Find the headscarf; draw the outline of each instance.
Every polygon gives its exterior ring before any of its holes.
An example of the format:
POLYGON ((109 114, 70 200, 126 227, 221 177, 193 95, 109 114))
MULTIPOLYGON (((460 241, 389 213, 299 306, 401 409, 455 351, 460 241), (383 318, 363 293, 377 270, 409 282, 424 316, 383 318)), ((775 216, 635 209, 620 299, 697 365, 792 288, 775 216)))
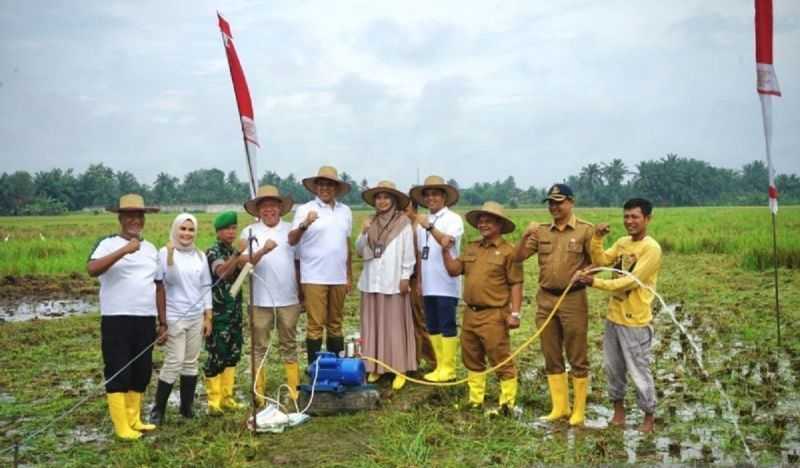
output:
POLYGON ((174 263, 174 251, 177 250, 183 252, 194 252, 202 258, 202 254, 199 249, 194 245, 199 231, 197 219, 192 214, 186 213, 180 213, 173 221, 170 233, 170 239, 166 245, 168 255, 167 256, 167 265, 171 267, 174 263), (187 246, 183 246, 178 239, 179 228, 187 220, 192 222, 195 228, 195 236, 191 245, 187 246))
POLYGON ((392 204, 390 208, 383 212, 378 212, 376 202, 376 213, 372 218, 370 225, 367 231, 368 244, 373 250, 377 244, 382 244, 384 249, 396 237, 401 233, 404 228, 410 224, 410 221, 403 211, 397 209, 397 199, 389 193, 392 200, 392 204))

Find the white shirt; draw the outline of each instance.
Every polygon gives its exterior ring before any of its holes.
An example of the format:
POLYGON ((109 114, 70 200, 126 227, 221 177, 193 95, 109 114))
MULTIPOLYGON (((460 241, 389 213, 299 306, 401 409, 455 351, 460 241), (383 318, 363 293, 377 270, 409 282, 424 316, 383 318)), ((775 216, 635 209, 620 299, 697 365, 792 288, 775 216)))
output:
POLYGON ((168 322, 178 320, 195 318, 206 310, 212 308, 212 293, 211 289, 212 281, 209 268, 205 254, 199 251, 183 252, 175 249, 173 255, 174 262, 172 266, 167 266, 167 247, 162 247, 159 251, 159 263, 160 267, 157 279, 163 279, 166 292, 166 317, 168 322))
POLYGON ((298 207, 293 218, 292 230, 296 229, 306 218, 308 212, 313 210, 317 212, 318 217, 303 234, 298 244, 300 264, 301 282, 305 284, 339 285, 347 283, 347 271, 348 239, 352 230, 352 213, 349 207, 337 201, 333 207, 323 202, 318 197, 298 207))
MULTIPOLYGON (((291 230, 290 224, 281 220, 275 227, 268 227, 262 222, 253 223, 242 231, 241 238, 247 240, 251 230, 257 241, 252 248, 257 251, 265 245, 268 240, 272 240, 277 244, 276 248, 263 256, 255 266, 254 291, 254 304, 260 307, 280 307, 299 304, 296 279, 295 260, 296 247, 289 245, 288 235, 291 230)), ((245 253, 250 254, 248 247, 245 253)))
MULTIPOLYGON (((421 255, 427 244, 428 250, 428 256, 426 260, 421 258, 422 296, 435 296, 460 297, 461 276, 451 277, 447 272, 443 263, 441 247, 432 234, 418 225, 417 235, 418 247, 421 255)), ((464 225, 460 216, 445 206, 434 215, 429 213, 428 219, 437 230, 455 239, 454 245, 450 249, 451 256, 457 259, 460 249, 460 241, 464 233, 464 225)))
POLYGON ((364 259, 362 272, 358 284, 358 289, 365 293, 399 294, 399 281, 408 280, 413 272, 415 263, 415 256, 412 226, 409 224, 385 247, 380 257, 375 258, 368 243, 367 235, 362 233, 356 241, 356 251, 364 259))
MULTIPOLYGON (((137 316, 156 316, 155 282, 158 269, 158 252, 152 243, 142 240, 138 251, 124 256, 98 277, 100 284, 99 296, 101 315, 106 316, 118 316, 122 315, 137 316)), ((126 245, 129 241, 118 235, 113 235, 101 240, 90 256, 90 261, 104 257, 126 245)))

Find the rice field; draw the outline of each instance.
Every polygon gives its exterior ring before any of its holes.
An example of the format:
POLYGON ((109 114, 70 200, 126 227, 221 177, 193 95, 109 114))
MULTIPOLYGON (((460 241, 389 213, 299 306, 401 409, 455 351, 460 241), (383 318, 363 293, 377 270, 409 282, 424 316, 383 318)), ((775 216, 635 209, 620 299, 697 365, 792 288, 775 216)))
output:
MULTIPOLYGON (((752 270, 772 269, 772 230, 770 214, 766 207, 704 207, 700 208, 656 208, 650 230, 651 235, 659 241, 665 253, 696 254, 724 254, 734 256, 742 267, 752 270)), ((95 214, 82 214, 48 217, 0 217, 0 275, 43 275, 84 273, 87 258, 96 240, 118 230, 115 216, 108 213, 95 214)), ((800 206, 783 206, 778 215, 778 265, 787 268, 800 268, 800 206)), ((576 209, 576 215, 592 222, 609 222, 612 227, 612 234, 607 241, 624 234, 621 218, 621 210, 606 208, 576 209)), ((146 216, 145 237, 159 247, 166 242, 173 215, 160 213, 146 216)), ((516 240, 529 221, 546 222, 550 217, 545 209, 516 209, 508 211, 519 229, 508 238, 516 240)), ((210 246, 214 238, 212 226, 213 214, 199 213, 198 217, 200 224, 198 245, 202 247, 210 246)), ((370 212, 357 209, 354 213, 354 239, 362 219, 370 212)), ((475 230, 468 226, 468 239, 477 236, 475 230)), ((240 220, 248 220, 248 214, 240 212, 240 220)), ((469 209, 458 208, 462 214, 469 209)))

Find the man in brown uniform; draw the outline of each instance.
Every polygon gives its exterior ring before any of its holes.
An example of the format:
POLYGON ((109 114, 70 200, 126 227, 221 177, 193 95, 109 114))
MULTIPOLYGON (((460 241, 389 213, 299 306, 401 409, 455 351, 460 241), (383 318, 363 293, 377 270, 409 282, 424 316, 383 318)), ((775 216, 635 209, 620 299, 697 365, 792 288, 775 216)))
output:
MULTIPOLYGON (((445 235, 442 241, 443 261, 448 274, 452 276, 464 275, 463 299, 464 303, 461 339, 462 360, 468 371, 469 402, 472 407, 481 407, 485 396, 486 375, 481 373, 486 369, 486 357, 492 367, 511 356, 509 330, 519 328, 523 278, 522 263, 514 261, 514 247, 501 236, 515 231, 515 225, 504 213, 501 204, 489 201, 484 204, 481 209, 468 212, 465 217, 470 224, 479 230, 482 238, 468 244, 459 258, 453 259, 448 248, 453 239, 445 235)), ((499 402, 501 410, 505 413, 514 406, 517 390, 517 374, 513 361, 509 361, 496 371, 501 387, 499 402)))
MULTIPOLYGON (((547 224, 530 223, 515 250, 515 260, 521 262, 537 252, 540 270, 536 322, 538 327, 542 325, 576 272, 590 265, 590 245, 594 230, 592 224, 577 218, 573 215, 574 196, 570 187, 564 184, 555 184, 549 189, 546 200, 554 222, 547 224)), ((552 320, 541 335, 541 346, 545 359, 545 365, 553 410, 541 420, 553 421, 570 416, 567 379, 563 355, 565 351, 571 368, 574 397, 574 406, 569 421, 570 425, 583 425, 588 383, 589 364, 587 354, 588 305, 585 285, 576 284, 570 290, 552 320)))

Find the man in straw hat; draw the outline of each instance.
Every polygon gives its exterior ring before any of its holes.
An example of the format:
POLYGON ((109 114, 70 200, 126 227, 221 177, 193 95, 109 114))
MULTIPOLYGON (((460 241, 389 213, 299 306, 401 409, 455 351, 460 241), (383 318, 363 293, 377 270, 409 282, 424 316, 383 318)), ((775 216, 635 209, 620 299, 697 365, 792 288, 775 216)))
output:
POLYGON ((316 195, 314 199, 298 207, 295 213, 288 242, 299 247, 301 285, 308 317, 306 342, 309 366, 313 363, 322 346, 323 332, 326 336, 326 349, 337 354, 344 350, 344 340, 342 326, 345 296, 351 291, 352 273, 350 233, 352 229, 352 214, 350 208, 336 200, 350 191, 351 187, 340 179, 335 168, 323 165, 316 176, 303 179, 305 188, 316 195))
MULTIPOLYGON (((362 354, 384 362, 397 371, 392 385, 394 390, 400 390, 406 383, 406 372, 416 370, 416 344, 410 298, 410 279, 416 262, 413 229, 410 221, 403 211, 410 199, 396 188, 395 184, 389 181, 381 181, 377 185, 362 192, 362 198, 369 205, 375 207, 375 214, 365 219, 361 232, 356 241, 356 251, 363 260, 363 267, 358 284, 361 295, 361 337, 363 341, 362 354)), ((369 374, 368 381, 375 383, 387 370, 375 363, 367 362, 366 367, 369 374)))
MULTIPOLYGON (((515 260, 521 262, 537 252, 540 271, 536 321, 538 327, 542 325, 576 272, 590 265, 590 247, 594 230, 592 224, 575 217, 573 213, 574 196, 570 187, 564 184, 553 184, 543 202, 547 202, 553 222, 540 224, 533 223, 529 225, 515 249, 515 260)), ((545 367, 552 404, 552 411, 541 420, 554 421, 568 417, 570 425, 583 425, 588 386, 589 361, 587 356, 588 304, 585 285, 576 284, 570 289, 555 316, 542 333, 540 342, 545 361, 545 367), (570 363, 574 396, 574 408, 570 411, 568 392, 568 383, 563 354, 570 363)))
POLYGON ((297 360, 296 327, 301 311, 298 292, 299 288, 298 262, 295 253, 296 248, 289 243, 290 224, 280 218, 291 210, 294 201, 288 196, 282 196, 276 187, 268 185, 259 188, 256 197, 245 203, 245 211, 260 219, 243 230, 241 238, 248 239, 251 234, 256 239, 252 254, 248 249, 246 259, 254 265, 255 273, 254 289, 253 342, 256 364, 260 369, 256 377, 256 397, 259 404, 263 404, 266 384, 266 368, 261 364, 269 342, 271 331, 275 323, 279 338, 280 354, 284 364, 286 381, 290 389, 289 394, 292 399, 297 399, 297 387, 299 383, 299 369, 297 360))
MULTIPOLYGON (((156 339, 157 294, 164 298, 163 284, 156 280, 158 269, 158 254, 155 245, 141 238, 145 222, 145 213, 157 212, 158 208, 145 206, 143 198, 137 194, 128 194, 121 197, 117 207, 111 207, 107 210, 118 214, 120 232, 99 240, 89 257, 87 268, 89 275, 98 278, 100 283, 99 297, 101 316, 101 343, 104 365, 104 377, 108 379, 118 373, 115 377, 106 384, 107 401, 115 433, 120 439, 129 440, 139 439, 143 432, 155 429, 154 425, 142 423, 140 416, 142 396, 150 380, 152 369, 152 344, 156 339), (131 365, 121 371, 132 360, 131 365)), ((159 323, 158 336, 161 343, 166 337, 167 323, 159 323)))
POLYGON ((235 211, 226 211, 216 216, 214 223, 217 241, 205 252, 212 278, 212 308, 213 314, 211 334, 206 338, 206 347, 208 355, 204 368, 208 401, 208 414, 213 415, 221 415, 224 409, 234 410, 242 406, 233 399, 236 367, 241 358, 243 339, 242 293, 240 289, 236 295, 231 294, 231 289, 241 271, 240 267, 243 262, 241 258, 244 242, 240 241, 238 245, 234 244, 238 236, 238 218, 235 211))
POLYGON ((411 197, 429 210, 429 215, 419 214, 418 219, 417 240, 421 263, 421 287, 428 330, 434 347, 437 364, 434 370, 423 377, 436 383, 455 379, 455 356, 458 346, 456 318, 456 308, 460 294, 460 279, 449 275, 442 262, 442 248, 440 244, 446 237, 453 239, 448 248, 452 257, 457 257, 464 230, 462 218, 448 208, 458 203, 459 191, 439 176, 428 176, 422 185, 412 188, 410 192, 411 197))
MULTIPOLYGON (((486 382, 485 368, 487 356, 490 366, 496 366, 511 355, 509 330, 519 328, 523 288, 523 273, 522 264, 514 261, 514 247, 501 236, 515 231, 515 224, 505 214, 500 203, 488 201, 479 209, 466 213, 466 220, 480 232, 481 239, 468 243, 460 257, 454 259, 449 248, 443 249, 443 265, 451 276, 464 275, 464 302, 461 341, 462 360, 468 371, 469 403, 471 407, 480 407, 484 401, 486 382)), ((514 406, 518 387, 517 374, 513 361, 509 361, 496 371, 501 387, 499 406, 506 415, 514 406)), ((442 245, 448 248, 453 239, 443 236, 442 245)))

